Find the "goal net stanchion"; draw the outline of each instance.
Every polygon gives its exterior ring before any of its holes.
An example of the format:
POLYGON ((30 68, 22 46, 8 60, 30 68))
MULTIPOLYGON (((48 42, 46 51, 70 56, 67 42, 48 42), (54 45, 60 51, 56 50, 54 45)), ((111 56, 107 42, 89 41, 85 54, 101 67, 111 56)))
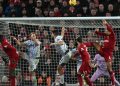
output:
MULTIPOLYGON (((120 17, 65 17, 61 18, 52 17, 48 18, 1 18, 0 21, 0 34, 2 34, 6 36, 7 38, 11 43, 13 45, 17 48, 18 51, 22 51, 25 54, 26 54, 27 50, 25 46, 21 47, 17 45, 13 39, 11 39, 10 35, 14 36, 22 42, 23 42, 29 39, 29 34, 32 32, 36 33, 37 37, 41 42, 42 43, 39 49, 39 54, 41 55, 36 58, 39 60, 36 71, 36 77, 37 79, 35 81, 34 75, 27 74, 29 73, 29 64, 28 60, 24 59, 20 59, 20 60, 16 69, 16 83, 18 86, 22 84, 23 85, 28 86, 32 84, 33 83, 37 83, 38 85, 42 84, 42 86, 46 85, 48 82, 52 84, 55 82, 55 76, 57 68, 57 66, 61 57, 56 51, 54 47, 50 47, 49 44, 53 42, 54 42, 51 33, 52 30, 57 29, 59 34, 60 34, 61 30, 61 27, 65 26, 65 34, 64 39, 67 44, 69 47, 69 49, 72 49, 74 46, 74 41, 77 36, 80 36, 84 38, 93 31, 94 31, 95 28, 104 28, 104 26, 102 24, 102 20, 104 19, 112 25, 116 34, 117 42, 116 46, 116 50, 114 53, 114 59, 113 68, 115 71, 117 80, 119 80, 120 82, 120 76, 119 72, 118 72, 120 68, 119 63, 119 55, 120 55, 119 51, 120 43, 119 45, 120 39, 119 40, 120 32, 120 17)), ((70 60, 68 64, 66 65, 65 78, 65 82, 66 82, 68 86, 77 86, 77 65, 76 61, 74 61, 70 60)), ((105 78, 100 78, 94 83, 97 85, 107 85, 110 83, 110 79, 107 77, 103 77, 105 78)), ((92 60, 94 57, 96 52, 95 49, 91 48, 89 50, 92 60)), ((5 57, 3 53, 4 52, 0 52, 0 56, 4 58, 5 57)), ((0 75, 5 72, 6 71, 2 71, 1 70, 0 75)), ((0 67, 4 67, 4 65, 0 65, 0 67)), ((94 72, 94 69, 91 74, 91 76, 94 72)), ((22 57, 26 57, 26 55, 22 55, 24 56, 22 57)), ((81 62, 80 60, 79 64, 81 62)), ((0 83, 2 82, 1 80, 0 83)))

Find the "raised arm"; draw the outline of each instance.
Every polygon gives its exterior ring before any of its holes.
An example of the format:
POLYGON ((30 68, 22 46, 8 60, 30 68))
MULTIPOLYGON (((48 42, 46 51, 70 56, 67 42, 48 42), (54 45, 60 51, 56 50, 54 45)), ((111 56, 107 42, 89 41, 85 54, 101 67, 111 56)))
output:
POLYGON ((109 35, 104 32, 99 32, 99 29, 95 29, 95 33, 99 36, 107 36, 109 35))
POLYGON ((62 27, 61 36, 65 37, 64 36, 65 30, 65 27, 62 27))
POLYGON ((86 47, 90 47, 94 46, 92 42, 87 42, 83 44, 87 45, 86 46, 86 47))
POLYGON ((10 36, 14 39, 12 40, 15 40, 16 44, 20 46, 24 45, 24 43, 21 43, 20 40, 13 36, 10 36))
POLYGON ((109 24, 108 23, 106 20, 103 20, 103 25, 105 25, 107 30, 108 30, 107 35, 110 35, 111 33, 115 33, 114 32, 111 25, 109 24))

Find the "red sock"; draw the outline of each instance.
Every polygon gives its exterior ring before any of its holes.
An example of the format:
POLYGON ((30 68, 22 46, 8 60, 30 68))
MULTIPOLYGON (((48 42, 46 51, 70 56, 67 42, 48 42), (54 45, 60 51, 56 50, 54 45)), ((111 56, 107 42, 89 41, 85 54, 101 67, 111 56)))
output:
POLYGON ((87 76, 89 75, 85 76, 86 83, 90 86, 93 86, 93 83, 91 82, 89 77, 87 76))
POLYGON ((83 80, 81 75, 79 74, 78 73, 77 77, 79 84, 79 86, 83 86, 83 80))
POLYGON ((112 83, 112 85, 115 85, 115 79, 114 72, 109 72, 112 83))
POLYGON ((15 76, 10 76, 10 86, 15 86, 15 76))

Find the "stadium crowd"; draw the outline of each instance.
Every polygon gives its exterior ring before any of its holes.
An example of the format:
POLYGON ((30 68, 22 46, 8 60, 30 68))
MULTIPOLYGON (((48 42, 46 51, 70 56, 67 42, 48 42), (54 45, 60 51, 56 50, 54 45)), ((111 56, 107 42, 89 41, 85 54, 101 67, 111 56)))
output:
POLYGON ((89 16, 119 16, 120 14, 120 0, 77 0, 77 5, 75 6, 70 6, 68 2, 70 0, 0 0, 0 16, 3 17, 72 17, 89 16))

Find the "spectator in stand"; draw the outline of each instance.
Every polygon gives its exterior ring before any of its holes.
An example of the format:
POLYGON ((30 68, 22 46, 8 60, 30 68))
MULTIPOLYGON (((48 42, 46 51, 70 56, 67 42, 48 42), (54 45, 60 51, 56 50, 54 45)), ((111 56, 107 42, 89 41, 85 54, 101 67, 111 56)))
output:
POLYGON ((76 10, 74 6, 70 6, 68 12, 69 16, 71 17, 75 17, 76 15, 76 10))
POLYGON ((55 17, 61 17, 61 13, 58 7, 55 7, 54 10, 55 17))
POLYGON ((55 0, 50 0, 49 5, 49 10, 53 10, 55 7, 55 0))
POLYGON ((108 12, 111 13, 112 16, 117 15, 115 13, 113 4, 109 4, 108 7, 108 12))
POLYGON ((111 16, 111 13, 107 12, 106 11, 106 16, 109 17, 111 16))
POLYGON ((89 5, 89 9, 92 10, 90 9, 95 9, 95 3, 94 2, 90 2, 89 5))
POLYGON ((49 11, 49 17, 55 17, 55 14, 53 10, 49 11))
MULTIPOLYGON (((9 0, 11 1, 7 0, 1 0, 0 2, 1 6, 0 7, 3 7, 3 10, 2 15, 8 17, 12 17, 10 16, 16 17, 20 17, 24 15, 21 15, 24 8, 25 9, 27 13, 28 14, 23 16, 34 17, 38 17, 34 15, 37 13, 35 12, 36 8, 40 9, 36 11, 39 11, 40 10, 42 16, 48 17, 49 11, 55 11, 55 15, 54 16, 58 17, 63 16, 67 17, 70 16, 87 16, 91 15, 91 12, 89 12, 93 9, 95 9, 99 12, 96 13, 100 14, 97 16, 106 16, 106 12, 109 13, 111 13, 112 16, 118 16, 119 14, 119 9, 118 9, 120 5, 120 0, 114 0, 116 1, 112 0, 87 0, 81 1, 83 0, 77 0, 77 4, 78 5, 74 6, 75 10, 75 15, 73 15, 74 13, 73 11, 73 13, 69 15, 69 7, 71 10, 71 6, 69 5, 67 0, 61 0, 57 1, 53 0, 9 0), (58 12, 56 16, 56 11, 58 12)), ((50 15, 49 17, 51 17, 50 15)))
POLYGON ((97 16, 97 9, 91 9, 91 14, 89 15, 93 17, 97 16))
POLYGON ((28 16, 30 17, 34 17, 35 15, 35 11, 34 0, 28 0, 27 8, 28 16))
POLYGON ((105 14, 105 9, 103 4, 99 4, 98 12, 98 16, 104 16, 105 14))
POLYGON ((75 38, 76 38, 80 36, 80 32, 81 32, 79 28, 74 28, 74 30, 73 30, 75 38))
POLYGON ((38 9, 42 9, 42 4, 43 4, 42 0, 37 0, 35 9, 38 8, 38 9))
POLYGON ((24 8, 22 11, 22 17, 27 17, 27 10, 24 8))
POLYGON ((26 40, 27 34, 26 29, 23 27, 21 27, 20 30, 20 36, 25 40, 26 40))
POLYGON ((68 13, 64 13, 63 16, 64 17, 68 17, 68 13))
POLYGON ((64 15, 64 13, 68 13, 69 6, 68 5, 67 1, 64 0, 62 3, 61 10, 62 8, 61 13, 62 11, 62 15, 64 15))
POLYGON ((49 12, 46 8, 43 12, 43 16, 46 17, 48 17, 49 16, 49 12))
POLYGON ((0 6, 0 17, 4 16, 3 15, 3 8, 4 7, 0 6))
POLYGON ((83 6, 85 7, 82 7, 82 16, 88 16, 89 14, 89 10, 87 6, 83 6))
POLYGON ((15 7, 13 2, 9 2, 11 3, 7 6, 6 5, 5 12, 5 16, 10 17, 12 15, 10 14, 16 12, 15 7))
POLYGON ((35 17, 42 17, 43 16, 42 11, 41 9, 36 8, 35 11, 35 17))

